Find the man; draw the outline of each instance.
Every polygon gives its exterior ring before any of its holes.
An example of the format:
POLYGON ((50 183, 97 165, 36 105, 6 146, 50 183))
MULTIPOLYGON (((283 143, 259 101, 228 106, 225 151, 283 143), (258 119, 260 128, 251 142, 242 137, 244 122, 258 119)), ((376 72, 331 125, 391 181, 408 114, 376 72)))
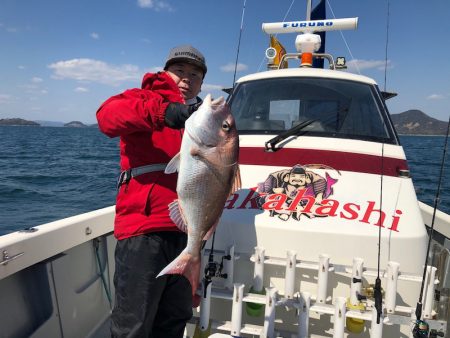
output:
MULTIPOLYGON (((287 197, 285 209, 289 207, 290 203, 294 200, 299 190, 305 189, 305 196, 310 196, 315 198, 316 204, 320 203, 324 197, 327 185, 327 181, 321 176, 311 171, 307 170, 301 165, 296 165, 290 169, 287 169, 275 172, 269 175, 269 176, 263 184, 260 184, 259 191, 266 193, 265 195, 261 197, 259 202, 261 206, 266 200, 267 194, 285 194, 287 197)), ((272 217, 276 215, 282 220, 286 221, 292 216, 296 220, 300 220, 301 211, 277 210, 279 211, 271 210, 269 215, 272 217)), ((305 214, 309 217, 314 217, 314 214, 305 214)))
POLYGON ((192 316, 192 305, 191 286, 185 276, 173 275, 164 276, 156 279, 156 275, 186 247, 187 237, 185 233, 180 232, 170 218, 168 212, 168 204, 177 198, 176 191, 176 174, 164 175, 164 168, 171 158, 179 152, 185 120, 200 106, 201 100, 197 97, 207 70, 204 56, 196 49, 188 45, 173 48, 170 52, 164 68, 164 72, 144 75, 141 89, 130 89, 105 101, 96 112, 100 130, 110 137, 120 137, 120 163, 122 172, 119 178, 114 233, 118 241, 115 253, 116 269, 114 279, 116 293, 115 304, 112 314, 111 333, 113 337, 182 337, 186 323, 192 316))

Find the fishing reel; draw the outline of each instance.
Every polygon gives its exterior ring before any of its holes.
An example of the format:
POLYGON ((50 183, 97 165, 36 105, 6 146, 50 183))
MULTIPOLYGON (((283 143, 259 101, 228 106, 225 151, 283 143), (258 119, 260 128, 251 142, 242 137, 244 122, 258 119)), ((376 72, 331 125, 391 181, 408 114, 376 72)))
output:
POLYGON ((429 326, 427 322, 420 320, 416 320, 412 331, 413 335, 414 338, 428 338, 429 334, 429 326))
POLYGON ((225 260, 231 260, 231 255, 226 255, 222 256, 221 261, 220 263, 216 261, 214 261, 214 256, 212 252, 211 252, 209 256, 208 262, 205 267, 204 272, 204 296, 206 299, 206 291, 208 286, 212 281, 212 277, 224 278, 224 279, 228 278, 228 274, 227 273, 223 273, 224 261, 225 260))
POLYGON ((210 255, 210 257, 204 271, 205 276, 203 277, 207 280, 211 280, 214 277, 224 278, 225 280, 228 276, 229 275, 227 273, 223 273, 224 260, 231 260, 231 256, 229 255, 223 255, 220 263, 213 261, 213 255, 210 255))
POLYGON ((416 320, 412 331, 413 335, 414 338, 431 338, 444 337, 444 333, 438 331, 434 329, 430 330, 429 325, 426 321, 420 320, 416 320))

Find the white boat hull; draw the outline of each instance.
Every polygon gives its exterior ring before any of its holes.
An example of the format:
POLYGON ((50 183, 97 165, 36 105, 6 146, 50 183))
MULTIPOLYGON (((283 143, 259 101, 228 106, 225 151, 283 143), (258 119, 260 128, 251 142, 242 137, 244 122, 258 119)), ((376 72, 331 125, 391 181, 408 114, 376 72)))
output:
MULTIPOLYGON (((34 232, 17 232, 0 237, 0 251, 11 257, 24 253, 13 260, 0 262, 0 324, 2 337, 109 337, 108 324, 110 306, 106 290, 114 297, 113 277, 114 271, 114 254, 115 240, 112 234, 114 213, 114 208, 110 207, 36 227, 34 232), (104 282, 100 276, 98 258, 101 266, 104 282), (95 250, 98 242, 98 257, 95 250)), ((316 303, 310 310, 309 324, 311 337, 329 336, 333 329, 334 300, 340 296, 348 297, 349 291, 349 274, 337 273, 329 279, 327 294, 330 298, 322 308, 316 303), (313 310, 322 311, 320 315, 313 310)), ((212 327, 231 328, 232 309, 231 302, 226 299, 215 299, 211 305, 210 318, 215 320, 212 327)), ((405 312, 412 309, 418 296, 420 283, 400 280, 398 285, 399 295, 396 302, 405 312)), ((313 295, 317 293, 316 272, 300 267, 297 271, 296 288, 309 292, 313 295)), ((296 321, 296 312, 280 306, 276 310, 277 319, 275 323, 276 330, 281 332, 288 331, 295 333, 296 327, 291 324, 296 321)), ((245 254, 242 254, 234 268, 235 282, 253 281, 254 264, 248 260, 245 254)), ((265 275, 283 295, 285 267, 278 265, 267 265, 265 275)), ((265 327, 262 317, 251 317, 246 314, 244 309, 242 317, 242 333, 260 331, 265 327)), ((450 237, 450 216, 438 211, 436 215, 435 230, 448 241, 450 237)), ((383 325, 383 337, 400 337, 402 331, 406 336, 409 329, 408 325, 383 325)), ((428 206, 420 203, 423 218, 427 224, 432 218, 432 209, 428 206)), ((448 288, 450 283, 449 271, 441 272, 443 286, 448 288)), ((219 292, 212 290, 222 298, 231 298, 233 290, 219 292)), ((436 320, 433 325, 443 326, 440 331, 445 331, 444 323, 436 320)), ((366 334, 361 336, 368 336, 370 322, 366 322, 365 327, 366 334)), ((193 326, 189 325, 187 335, 193 335, 193 326)), ((373 279, 373 273, 368 272, 367 279, 373 279)), ((249 286, 244 289, 246 295, 249 286)), ((347 265, 351 267, 351 261, 347 265)))

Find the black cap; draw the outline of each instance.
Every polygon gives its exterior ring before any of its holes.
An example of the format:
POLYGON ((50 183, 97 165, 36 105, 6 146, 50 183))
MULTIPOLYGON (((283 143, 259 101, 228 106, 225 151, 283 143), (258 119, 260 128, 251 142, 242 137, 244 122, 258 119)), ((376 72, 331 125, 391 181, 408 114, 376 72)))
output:
POLYGON ((302 175, 306 174, 305 170, 302 166, 296 165, 291 169, 290 173, 297 174, 304 174, 302 175))
POLYGON ((171 65, 175 63, 183 62, 187 63, 192 64, 198 67, 203 71, 203 75, 205 75, 207 71, 206 62, 205 64, 205 59, 202 53, 195 48, 190 45, 185 45, 181 46, 175 47, 170 51, 164 69, 165 71, 171 65))

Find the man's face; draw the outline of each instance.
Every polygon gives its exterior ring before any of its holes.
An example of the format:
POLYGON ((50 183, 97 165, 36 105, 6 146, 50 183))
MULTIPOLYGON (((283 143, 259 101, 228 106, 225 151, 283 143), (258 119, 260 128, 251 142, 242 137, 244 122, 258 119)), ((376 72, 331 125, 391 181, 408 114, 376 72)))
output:
POLYGON ((167 69, 168 73, 178 86, 185 100, 191 99, 197 96, 200 91, 203 80, 203 73, 201 69, 193 65, 186 63, 176 63, 171 65, 167 69))
POLYGON ((306 185, 306 178, 305 174, 299 174, 291 173, 289 177, 289 184, 296 186, 302 186, 306 185))

